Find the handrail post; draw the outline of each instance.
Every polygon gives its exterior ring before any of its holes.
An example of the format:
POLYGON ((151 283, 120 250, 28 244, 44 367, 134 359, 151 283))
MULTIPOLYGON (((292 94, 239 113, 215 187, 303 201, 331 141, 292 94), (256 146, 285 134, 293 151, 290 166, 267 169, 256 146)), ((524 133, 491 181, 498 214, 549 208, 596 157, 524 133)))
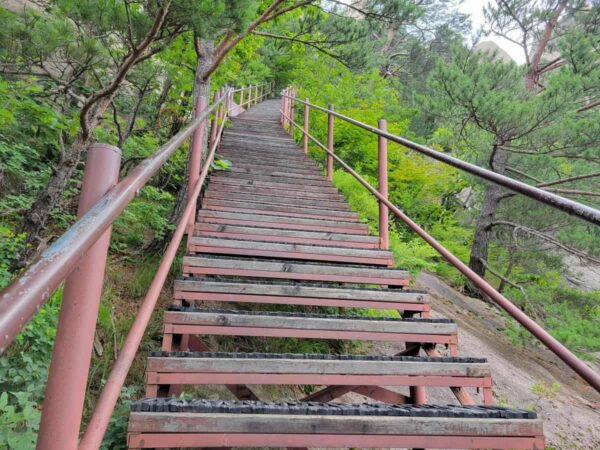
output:
MULTIPOLYGON (((191 144, 188 171, 188 177, 187 194, 188 202, 194 187, 199 177, 202 155, 202 148, 205 126, 205 121, 204 123, 199 124, 193 135, 191 144)), ((206 97, 202 96, 199 96, 196 104, 195 117, 199 116, 207 107, 206 97)), ((189 227, 189 235, 193 234, 193 227, 196 219, 195 214, 191 215, 188 223, 189 227)), ((227 97, 225 101, 227 109, 227 97)))
POLYGON ((245 90, 244 86, 242 86, 240 92, 240 106, 243 110, 244 106, 244 90, 245 90))
MULTIPOLYGON (((378 192, 386 199, 388 199, 388 173, 387 150, 387 139, 379 135, 378 140, 378 192)), ((388 212, 388 208, 383 202, 379 201, 379 228, 380 248, 385 250, 389 249, 389 235, 388 212)), ((385 119, 379 119, 378 127, 382 132, 387 132, 387 123, 385 119)))
MULTIPOLYGON (((225 114, 224 109, 225 111, 225 107, 224 103, 226 102, 222 102, 219 106, 218 109, 218 113, 219 121, 220 123, 223 119, 225 114)), ((219 98, 221 98, 224 96, 226 91, 224 87, 221 87, 219 91, 219 98)))
POLYGON ((285 132, 286 131, 288 118, 287 120, 288 111, 287 109, 288 107, 288 100, 289 88, 285 88, 282 99, 283 103, 282 108, 282 124, 285 132))
POLYGON ((290 135, 293 135, 294 127, 292 121, 293 123, 294 117, 294 102, 293 98, 295 93, 293 88, 291 88, 290 91, 290 97, 288 106, 289 112, 288 110, 289 122, 289 131, 290 135))
MULTIPOLYGON (((209 145, 211 148, 215 141, 218 127, 218 116, 217 111, 213 111, 213 118, 211 122, 210 135, 210 143, 209 145)), ((217 102, 219 98, 218 93, 219 92, 215 92, 213 96, 213 104, 217 102)))
MULTIPOLYGON (((327 147, 330 152, 334 153, 334 115, 330 112, 334 111, 334 105, 329 103, 328 108, 329 112, 328 115, 327 141, 327 147)), ((333 158, 329 153, 327 156, 327 161, 326 165, 327 169, 327 180, 332 181, 333 179, 333 158)))
POLYGON ((309 120, 309 105, 308 107, 309 99, 307 98, 306 97, 305 101, 303 113, 303 149, 305 154, 309 153, 308 152, 308 142, 309 120))
POLYGON ((254 105, 256 105, 258 102, 258 85, 255 85, 254 101, 254 105))
POLYGON ((263 101, 263 97, 264 87, 262 84, 260 87, 260 102, 262 102, 263 101))
MULTIPOLYGON (((78 265, 67 278, 64 286, 63 297, 46 388, 37 446, 37 450, 77 450, 78 441, 97 320, 104 278, 105 267, 111 232, 109 227, 80 260, 78 265)), ((93 144, 88 151, 78 209, 79 218, 98 201, 102 196, 118 182, 121 157, 121 151, 117 147, 103 144, 93 144)))

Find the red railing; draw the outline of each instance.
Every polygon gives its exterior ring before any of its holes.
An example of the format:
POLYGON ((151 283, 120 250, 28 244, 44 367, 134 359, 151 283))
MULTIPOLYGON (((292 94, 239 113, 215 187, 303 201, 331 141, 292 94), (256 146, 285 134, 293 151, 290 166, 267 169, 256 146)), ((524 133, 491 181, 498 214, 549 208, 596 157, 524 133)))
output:
MULTIPOLYGON (((64 280, 65 284, 55 343, 50 367, 37 448, 47 450, 69 450, 78 448, 81 421, 98 311, 112 223, 150 179, 188 138, 192 136, 188 169, 189 177, 186 206, 165 253, 107 380, 79 446, 83 449, 98 449, 121 390, 184 234, 192 234, 197 200, 219 145, 224 125, 228 117, 241 113, 243 106, 235 102, 234 95, 247 89, 226 88, 216 93, 210 108, 202 98, 197 103, 195 117, 191 123, 118 182, 121 152, 117 147, 100 144, 92 145, 88 152, 77 221, 27 268, 24 273, 0 293, 0 355, 4 352, 21 330, 64 280), (209 147, 203 163, 202 146, 211 114, 209 147)), ((247 108, 261 101, 273 91, 273 83, 247 87, 248 97, 244 104, 247 108)))
POLYGON ((421 237, 477 287, 496 303, 577 373, 595 389, 600 393, 600 375, 597 373, 493 287, 483 278, 477 274, 387 199, 387 140, 392 141, 477 176, 532 198, 538 201, 569 213, 600 226, 600 211, 587 206, 482 168, 387 132, 385 120, 380 120, 377 128, 335 112, 332 104, 327 108, 309 103, 308 99, 302 100, 296 97, 296 89, 288 88, 282 92, 281 109, 281 120, 283 127, 292 131, 292 125, 301 131, 304 151, 307 152, 309 139, 327 153, 327 177, 332 180, 334 159, 378 199, 380 205, 379 220, 380 246, 386 249, 388 236, 387 223, 388 209, 421 237), (338 156, 334 153, 333 136, 334 118, 337 118, 377 135, 379 142, 379 190, 373 187, 338 156), (326 113, 328 122, 327 145, 322 143, 309 133, 309 125, 308 121, 310 108, 326 113), (304 106, 302 126, 294 121, 294 106, 296 102, 304 106))

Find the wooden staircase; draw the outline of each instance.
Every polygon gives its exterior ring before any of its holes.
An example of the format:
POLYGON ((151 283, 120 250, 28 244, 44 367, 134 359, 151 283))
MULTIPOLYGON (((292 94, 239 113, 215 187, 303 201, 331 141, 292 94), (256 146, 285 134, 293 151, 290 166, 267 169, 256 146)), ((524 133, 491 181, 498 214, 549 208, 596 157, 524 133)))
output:
POLYGON ((544 449, 542 424, 533 412, 493 406, 491 371, 485 359, 458 356, 457 325, 448 319, 431 318, 428 294, 409 288, 409 272, 393 268, 392 253, 379 249, 379 243, 317 167, 283 130, 279 122, 279 101, 267 101, 233 119, 233 126, 225 130, 219 155, 233 162, 231 170, 214 172, 209 181, 183 263, 183 276, 175 282, 174 304, 165 311, 162 351, 150 353, 147 369, 147 398, 134 403, 129 418, 128 448, 269 447, 479 448, 544 449), (404 342, 405 350, 390 356, 242 353, 227 353, 208 348, 201 337, 210 335, 404 342), (282 399, 276 402, 260 401, 248 386, 259 385, 313 385, 321 387, 304 399, 282 399), (175 397, 185 386, 224 384, 239 400, 190 400, 175 397), (280 304, 362 309, 327 315, 283 312, 280 304), (435 406, 427 404, 427 388, 449 388, 458 400, 456 405, 435 406), (368 404, 342 404, 335 400, 350 391, 371 398, 368 404), (402 315, 398 318, 368 316, 367 309, 395 309, 402 315), (260 312, 243 303, 264 304, 260 312), (437 348, 447 346, 449 356, 442 355, 437 348))

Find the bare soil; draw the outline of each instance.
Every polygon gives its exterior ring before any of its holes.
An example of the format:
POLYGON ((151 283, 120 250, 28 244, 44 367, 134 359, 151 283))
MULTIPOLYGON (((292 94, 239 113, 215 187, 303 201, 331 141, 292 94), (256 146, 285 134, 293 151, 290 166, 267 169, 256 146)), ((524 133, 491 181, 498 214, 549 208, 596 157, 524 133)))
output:
MULTIPOLYGON (((548 350, 539 346, 535 346, 533 337, 531 349, 514 346, 504 332, 504 320, 498 309, 480 300, 464 296, 434 275, 423 273, 416 278, 415 287, 429 291, 432 297, 433 317, 449 317, 459 324, 459 355, 487 358, 492 369, 496 404, 514 407, 534 409, 543 420, 547 447, 554 449, 600 449, 600 395, 579 378, 574 372, 548 350), (549 387, 556 381, 561 385, 555 396, 536 395, 533 391, 533 386, 542 382, 549 387)), ((428 402, 435 404, 458 404, 448 389, 428 389, 428 402)), ((401 350, 401 346, 375 344, 371 349, 372 354, 392 354, 401 350)), ((365 401, 363 397, 349 393, 343 401, 365 401)), ((473 397, 481 401, 480 394, 472 390, 473 397)), ((599 366, 590 364, 597 371, 599 366)))

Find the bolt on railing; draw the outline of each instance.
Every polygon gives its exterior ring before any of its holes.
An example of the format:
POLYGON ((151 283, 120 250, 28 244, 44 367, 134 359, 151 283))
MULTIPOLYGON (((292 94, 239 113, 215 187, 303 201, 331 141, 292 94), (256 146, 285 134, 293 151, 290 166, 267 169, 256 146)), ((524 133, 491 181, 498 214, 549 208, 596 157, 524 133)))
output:
MULTIPOLYGON (((220 141, 225 122, 234 109, 237 115, 243 107, 234 103, 234 88, 217 90, 210 108, 201 97, 196 105, 194 119, 181 131, 136 167, 119 183, 118 178, 121 154, 118 148, 101 144, 91 145, 87 156, 77 221, 30 265, 21 276, 0 292, 0 355, 4 352, 20 331, 66 277, 65 286, 43 409, 37 448, 47 450, 73 450, 77 448, 87 381, 112 223, 151 178, 187 139, 191 136, 188 191, 185 209, 149 289, 102 391, 88 427, 79 448, 98 449, 122 387, 184 234, 192 232, 198 197, 210 168, 220 141), (212 114, 208 153, 202 166, 202 145, 207 122, 212 114)), ((274 84, 268 82, 262 86, 261 94, 253 99, 255 104, 272 93, 274 84)), ((247 91, 259 92, 251 85, 247 91)))
MULTIPOLYGON (((287 88, 282 93, 282 107, 280 111, 283 123, 289 124, 290 134, 295 126, 302 134, 325 152, 327 156, 327 162, 331 158, 356 179, 376 197, 380 204, 379 217, 380 247, 388 242, 388 222, 384 216, 390 211, 421 237, 452 265, 493 301, 503 309, 595 389, 600 393, 600 375, 592 369, 526 314, 430 235, 391 202, 387 198, 387 141, 392 141, 448 164, 532 198, 600 226, 600 211, 574 201, 567 199, 447 155, 401 137, 388 133, 384 123, 379 122, 379 129, 333 111, 333 104, 325 108, 299 99, 291 88, 287 88), (332 116, 373 133, 386 142, 379 142, 379 174, 382 175, 385 168, 385 177, 379 179, 379 189, 374 188, 336 154, 330 146, 330 133, 333 129, 332 116), (303 115, 305 123, 300 125, 294 121, 293 110, 283 106, 289 105, 293 100, 328 115, 328 136, 326 146, 308 132, 307 113, 303 115)), ((327 171, 329 176, 329 163, 327 163, 327 171)))

